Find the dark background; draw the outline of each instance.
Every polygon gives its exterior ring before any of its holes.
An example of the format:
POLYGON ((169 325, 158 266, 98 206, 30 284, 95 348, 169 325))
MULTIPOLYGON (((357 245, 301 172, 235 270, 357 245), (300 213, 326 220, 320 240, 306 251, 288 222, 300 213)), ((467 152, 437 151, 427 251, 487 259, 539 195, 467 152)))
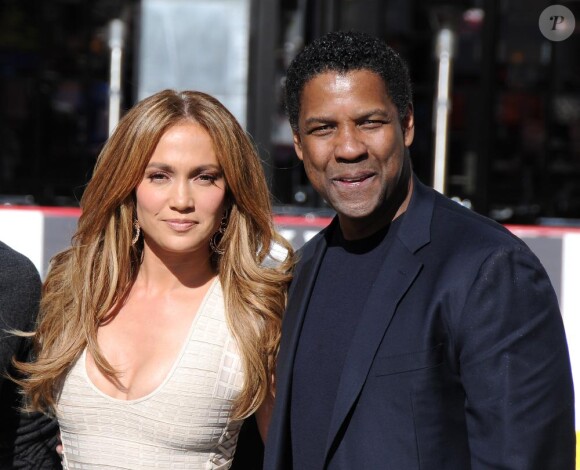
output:
MULTIPOLYGON (((535 0, 483 0, 461 1, 389 0, 254 0, 252 4, 247 125, 261 152, 277 205, 299 212, 311 207, 325 209, 325 204, 311 190, 289 141, 278 137, 285 124, 280 96, 285 67, 302 45, 330 30, 359 29, 382 37, 409 61, 415 92, 416 139, 411 149, 415 170, 425 183, 432 182, 433 128, 432 121, 436 74, 434 47, 435 32, 443 23, 452 25, 458 39, 454 63, 451 119, 448 160, 448 194, 470 202, 474 210, 505 223, 579 225, 580 215, 580 43, 578 30, 563 42, 550 42, 542 36, 538 26, 539 15, 550 2, 535 0)), ((123 74, 123 109, 134 104, 139 32, 139 2, 126 0, 0 0, 0 203, 76 206, 107 133, 109 58, 106 27, 112 18, 122 18, 128 27, 123 74)), ((570 8, 580 22, 580 2, 557 2, 570 8)))

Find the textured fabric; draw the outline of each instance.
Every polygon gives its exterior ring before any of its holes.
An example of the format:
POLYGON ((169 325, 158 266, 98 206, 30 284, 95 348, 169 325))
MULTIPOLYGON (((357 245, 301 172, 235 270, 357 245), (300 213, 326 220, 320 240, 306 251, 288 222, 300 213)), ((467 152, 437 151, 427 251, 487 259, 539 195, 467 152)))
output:
POLYGON ((140 469, 155 468, 201 470, 206 469, 228 469, 231 465, 242 421, 231 420, 231 407, 243 384, 241 361, 225 320, 223 294, 217 279, 208 292, 193 321, 188 338, 170 373, 154 392, 135 400, 121 400, 112 398, 99 391, 87 377, 84 352, 65 380, 57 411, 65 454, 64 469, 140 469))
POLYGON ((61 467, 55 450, 57 429, 56 422, 38 413, 19 413, 18 409, 23 405, 15 383, 6 378, 5 374, 15 375, 11 362, 14 355, 20 360, 26 359, 30 344, 23 338, 12 334, 9 330, 33 331, 40 295, 41 280, 38 272, 32 262, 26 257, 0 242, 0 469, 39 469, 47 470, 61 467))

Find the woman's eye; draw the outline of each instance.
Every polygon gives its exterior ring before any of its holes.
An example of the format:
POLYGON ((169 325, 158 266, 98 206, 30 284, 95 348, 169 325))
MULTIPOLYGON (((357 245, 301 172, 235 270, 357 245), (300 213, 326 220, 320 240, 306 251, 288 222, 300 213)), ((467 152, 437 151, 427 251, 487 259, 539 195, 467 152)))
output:
POLYGON ((212 174, 200 174, 199 177, 200 180, 206 182, 214 183, 218 178, 216 175, 212 174))
POLYGON ((168 177, 163 173, 153 173, 148 176, 148 178, 152 181, 160 181, 165 179, 168 177))

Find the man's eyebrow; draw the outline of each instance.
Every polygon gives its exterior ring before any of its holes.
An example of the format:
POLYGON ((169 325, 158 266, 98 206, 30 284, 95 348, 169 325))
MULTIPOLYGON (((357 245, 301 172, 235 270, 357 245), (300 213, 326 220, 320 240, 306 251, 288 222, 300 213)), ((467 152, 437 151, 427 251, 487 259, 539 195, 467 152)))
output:
POLYGON ((323 116, 315 116, 309 118, 305 120, 304 124, 306 125, 322 123, 330 123, 335 121, 334 119, 325 117, 323 116))
POLYGON ((376 108, 376 109, 365 111, 360 114, 357 119, 359 119, 358 120, 367 118, 373 116, 379 116, 387 118, 391 118, 390 117, 392 113, 382 108, 376 108))
MULTIPOLYGON (((359 121, 374 116, 378 116, 386 118, 391 119, 393 113, 389 111, 382 108, 374 108, 376 109, 362 111, 357 115, 355 115, 355 121, 359 121)), ((337 120, 334 118, 322 116, 313 116, 306 119, 304 123, 305 125, 318 124, 323 123, 321 124, 333 123, 337 120)))

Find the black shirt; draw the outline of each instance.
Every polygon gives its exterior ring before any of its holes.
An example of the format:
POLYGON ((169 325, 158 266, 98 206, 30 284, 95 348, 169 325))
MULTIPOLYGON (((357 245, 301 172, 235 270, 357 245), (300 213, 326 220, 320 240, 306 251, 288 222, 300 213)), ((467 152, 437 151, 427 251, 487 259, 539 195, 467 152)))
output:
POLYGON ((293 372, 291 407, 291 435, 294 470, 323 469, 323 457, 327 442, 328 430, 343 366, 351 340, 371 289, 402 218, 400 217, 391 224, 368 238, 352 241, 345 240, 338 225, 332 232, 327 234, 329 241, 306 313, 297 349, 293 372))

